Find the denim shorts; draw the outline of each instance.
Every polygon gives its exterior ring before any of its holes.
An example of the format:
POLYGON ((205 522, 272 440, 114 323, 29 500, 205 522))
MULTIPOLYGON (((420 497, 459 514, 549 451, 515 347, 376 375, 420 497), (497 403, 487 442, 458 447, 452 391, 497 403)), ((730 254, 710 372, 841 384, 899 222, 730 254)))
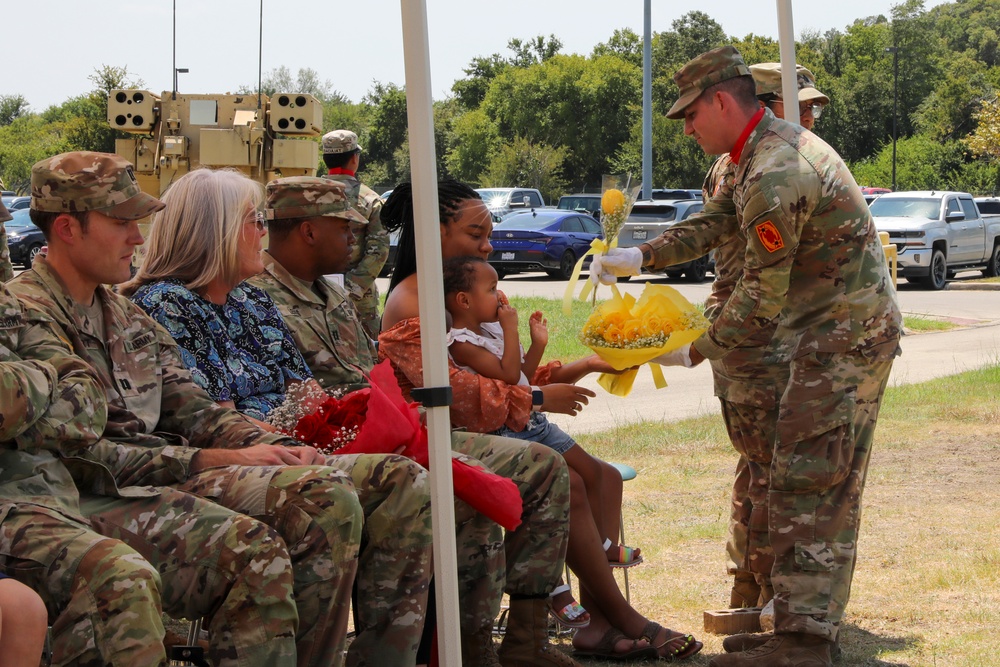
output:
POLYGON ((542 412, 532 412, 525 430, 516 432, 505 425, 493 433, 494 435, 535 442, 548 446, 562 455, 571 448, 576 445, 575 441, 558 426, 550 422, 542 412))

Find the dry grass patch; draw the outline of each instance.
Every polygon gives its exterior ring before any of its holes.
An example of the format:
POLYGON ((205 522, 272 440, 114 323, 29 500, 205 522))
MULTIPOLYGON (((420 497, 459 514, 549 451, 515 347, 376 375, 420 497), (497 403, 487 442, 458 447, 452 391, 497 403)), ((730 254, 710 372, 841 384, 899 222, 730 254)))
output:
MULTIPOLYGON (((1000 366, 915 385, 890 388, 886 395, 866 487, 865 510, 853 593, 842 635, 844 666, 983 667, 1000 665, 994 630, 1000 626, 1000 527, 1000 366)), ((703 633, 702 611, 724 607, 729 600, 724 548, 728 525, 728 497, 736 459, 718 417, 707 417, 676 422, 650 422, 580 437, 588 451, 607 460, 631 464, 640 474, 625 486, 626 531, 630 545, 642 547, 647 562, 631 570, 633 603, 644 614, 674 628, 695 634, 707 644, 702 654, 686 664, 703 665, 721 650, 721 637, 703 633)))

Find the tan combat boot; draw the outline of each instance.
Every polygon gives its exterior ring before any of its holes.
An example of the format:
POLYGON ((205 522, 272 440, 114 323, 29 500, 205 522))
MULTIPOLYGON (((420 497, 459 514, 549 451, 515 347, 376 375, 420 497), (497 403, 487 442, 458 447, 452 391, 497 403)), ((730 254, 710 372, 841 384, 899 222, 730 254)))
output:
POLYGON ((733 586, 731 592, 730 608, 740 608, 757 607, 761 596, 761 588, 752 573, 740 571, 735 574, 733 586))
POLYGON ((492 628, 487 627, 474 634, 462 634, 461 643, 462 665, 472 667, 501 667, 492 638, 492 628))
POLYGON ((547 631, 548 625, 548 611, 547 598, 539 599, 511 599, 510 603, 506 633, 499 649, 500 664, 504 667, 583 667, 573 659, 549 643, 547 631))
POLYGON ((729 653, 713 658, 709 663, 709 667, 832 667, 830 652, 832 643, 818 636, 799 633, 785 633, 777 635, 771 635, 767 641, 757 647, 741 652, 729 653))
MULTIPOLYGON (((763 645, 773 637, 773 633, 745 633, 734 635, 727 637, 723 640, 723 648, 728 653, 734 653, 748 651, 763 645)), ((839 640, 840 634, 830 648, 831 659, 835 662, 841 659, 842 653, 839 640)))

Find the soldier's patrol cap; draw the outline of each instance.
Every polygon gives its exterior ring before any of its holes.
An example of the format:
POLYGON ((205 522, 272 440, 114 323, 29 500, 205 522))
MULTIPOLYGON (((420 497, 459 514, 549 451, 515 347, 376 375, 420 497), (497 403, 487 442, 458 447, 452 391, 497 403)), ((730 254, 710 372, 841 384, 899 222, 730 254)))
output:
POLYGON ((358 136, 353 132, 348 130, 341 129, 334 130, 324 135, 322 139, 322 150, 323 154, 339 154, 359 152, 363 149, 358 143, 358 136))
POLYGON ((158 199, 142 191, 137 182, 132 164, 117 155, 90 151, 80 151, 60 154, 40 161, 33 166, 31 172, 31 209, 49 213, 98 211, 115 219, 124 220, 140 219, 164 208, 165 204, 158 199))
MULTIPOLYGON (((754 78, 756 86, 756 94, 759 98, 770 95, 782 97, 781 63, 758 63, 749 68, 754 78)), ((815 77, 811 71, 800 65, 796 65, 798 96, 798 102, 815 102, 827 105, 831 100, 815 87, 815 77)))
POLYGON ((0 200, 0 222, 5 222, 11 220, 12 216, 0 200))
POLYGON ((736 77, 750 75, 750 70, 735 47, 728 45, 701 54, 684 65, 673 77, 681 93, 678 99, 667 113, 667 117, 673 119, 683 118, 685 109, 697 100, 704 90, 720 82, 736 77))
POLYGON ((357 192, 352 193, 345 183, 325 178, 306 176, 297 176, 278 179, 269 182, 266 187, 266 219, 275 221, 311 218, 325 216, 341 218, 366 225, 369 221, 352 208, 352 202, 357 202, 357 192))

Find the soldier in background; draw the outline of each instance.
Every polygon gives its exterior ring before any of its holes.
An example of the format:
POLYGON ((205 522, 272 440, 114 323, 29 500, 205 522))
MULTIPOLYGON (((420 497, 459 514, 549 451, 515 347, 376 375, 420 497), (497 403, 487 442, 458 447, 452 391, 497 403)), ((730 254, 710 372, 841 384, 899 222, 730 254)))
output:
MULTIPOLYGON (((295 607, 291 602, 292 572, 273 565, 289 558, 285 544, 264 525, 186 493, 152 486, 171 479, 166 463, 171 447, 154 450, 101 439, 108 413, 103 384, 92 367, 67 351, 52 329, 25 321, 15 298, 0 285, 0 530, 0 571, 38 591, 52 615, 53 665, 84 667, 166 665, 161 616, 161 597, 191 619, 215 612, 219 631, 239 636, 260 632, 280 643, 295 631, 295 607), (123 520, 141 525, 141 552, 100 530, 123 520), (109 472, 114 465, 130 468, 132 477, 116 485, 109 472), (112 500, 121 506, 119 512, 109 513, 101 507, 112 500), (71 473, 89 481, 77 486, 71 473)), ((257 648, 250 656, 274 658, 275 650, 257 648)), ((244 648, 242 640, 230 644, 230 648, 244 648)), ((12 613, 32 614, 30 607, 12 613)))
POLYGON ((4 283, 10 280, 13 276, 13 270, 10 258, 7 236, 4 223, 13 218, 0 200, 0 283, 4 283))
MULTIPOLYGON (((106 393, 108 422, 94 425, 109 453, 97 470, 80 471, 76 482, 103 490, 154 483, 168 503, 154 497, 136 514, 137 500, 108 495, 84 499, 82 507, 99 532, 142 549, 160 539, 166 554, 184 564, 204 555, 217 574, 183 578, 187 585, 164 586, 163 610, 186 619, 209 615, 210 656, 214 665, 256 664, 341 665, 361 531, 361 509, 349 477, 339 470, 310 464, 323 462, 318 452, 287 437, 261 431, 235 411, 218 405, 193 381, 168 333, 134 304, 105 287, 128 279, 132 250, 143 241, 136 221, 164 207, 162 202, 140 191, 129 163, 116 155, 76 151, 44 160, 32 166, 31 218, 46 236, 50 251, 8 285, 20 300, 29 328, 57 333, 63 352, 79 355, 95 370, 106 393), (206 580, 251 598, 219 606, 210 588, 200 590, 206 580), (188 533, 187 522, 219 516, 229 531, 188 533), (245 540, 265 540, 270 551, 259 560, 242 552, 245 540), (273 531, 241 514, 257 518, 273 527, 273 531), (183 539, 194 535, 199 537, 186 547, 183 539), (113 454, 134 451, 135 459, 113 454)), ((177 566, 167 559, 157 568, 166 572, 177 566)))
POLYGON ((357 197, 354 209, 369 221, 367 225, 355 223, 351 227, 357 242, 352 251, 348 270, 345 274, 345 286, 360 316, 362 324, 370 339, 377 339, 380 330, 379 295, 375 281, 384 266, 388 256, 390 240, 388 232, 381 223, 380 216, 382 201, 378 194, 362 183, 356 176, 360 163, 361 148, 354 132, 342 129, 329 132, 322 139, 323 158, 328 170, 325 177, 345 183, 351 191, 357 189, 357 197))
MULTIPOLYGON (((827 667, 847 602, 855 564, 861 498, 881 398, 899 343, 901 318, 881 248, 867 205, 845 164, 835 151, 812 133, 778 119, 758 102, 753 77, 737 51, 731 46, 710 51, 689 62, 674 76, 681 95, 666 116, 685 120, 685 130, 710 154, 728 153, 735 167, 731 198, 740 231, 746 238, 743 272, 706 334, 680 351, 674 363, 691 367, 706 358, 723 359, 762 331, 777 316, 779 321, 769 348, 775 361, 787 364, 788 379, 780 395, 768 499, 768 533, 775 560, 771 576, 775 605, 775 633, 731 648, 738 651, 711 660, 713 667, 762 667, 779 664, 827 667)), ((688 232, 671 230, 640 247, 611 250, 598 269, 602 282, 638 273, 642 266, 665 266, 663 247, 678 244, 694 247, 700 257, 711 247, 688 232)))

